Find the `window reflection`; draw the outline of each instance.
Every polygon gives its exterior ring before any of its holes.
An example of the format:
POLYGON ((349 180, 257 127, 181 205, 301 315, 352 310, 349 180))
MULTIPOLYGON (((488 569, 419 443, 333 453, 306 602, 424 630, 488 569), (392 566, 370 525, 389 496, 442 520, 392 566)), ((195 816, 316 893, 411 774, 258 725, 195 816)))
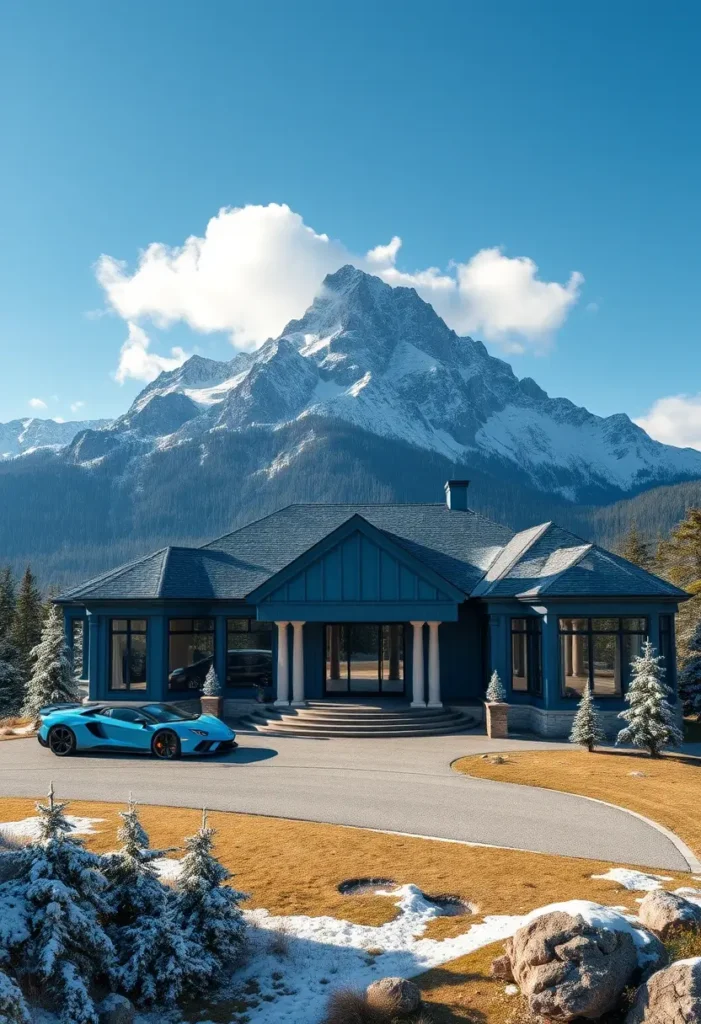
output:
POLYGON ((209 669, 213 665, 214 647, 214 620, 210 618, 169 619, 169 671, 168 684, 170 690, 197 690, 201 689, 209 669))
POLYGON ((231 687, 256 685, 266 687, 272 685, 272 639, 273 623, 249 618, 229 618, 227 622, 227 658, 226 685, 231 687))
POLYGON ((146 619, 112 619, 110 625, 110 666, 109 689, 114 691, 135 690, 146 690, 147 644, 146 619))
POLYGON ((628 618, 597 617, 593 618, 559 618, 560 669, 563 695, 567 697, 579 697, 589 681, 594 694, 604 697, 616 697, 621 695, 630 675, 630 664, 634 656, 640 653, 647 632, 647 621, 644 617, 628 618))

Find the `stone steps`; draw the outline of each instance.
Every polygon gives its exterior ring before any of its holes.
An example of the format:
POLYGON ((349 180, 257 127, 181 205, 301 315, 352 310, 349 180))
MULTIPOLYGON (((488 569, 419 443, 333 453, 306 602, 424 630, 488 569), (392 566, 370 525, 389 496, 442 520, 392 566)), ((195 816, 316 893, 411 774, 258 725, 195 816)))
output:
POLYGON ((477 727, 478 721, 464 712, 448 708, 411 708, 405 705, 396 707, 327 702, 310 702, 307 706, 291 709, 268 709, 250 717, 247 723, 258 733, 271 736, 296 736, 312 738, 329 738, 340 737, 373 738, 406 737, 440 735, 464 732, 477 727))

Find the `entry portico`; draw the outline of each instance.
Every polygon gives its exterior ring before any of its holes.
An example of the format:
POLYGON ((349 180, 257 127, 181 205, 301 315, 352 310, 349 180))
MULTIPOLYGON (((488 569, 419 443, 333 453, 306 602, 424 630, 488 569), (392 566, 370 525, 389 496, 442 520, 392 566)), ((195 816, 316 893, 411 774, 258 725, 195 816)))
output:
POLYGON ((83 675, 88 678, 91 700, 185 700, 199 697, 206 672, 213 664, 224 688, 228 714, 244 708, 262 692, 280 708, 361 695, 404 700, 416 709, 479 703, 492 670, 497 670, 507 688, 512 725, 553 735, 567 733, 582 689, 589 684, 610 726, 622 708, 632 660, 647 636, 665 659, 668 683, 675 688, 674 613, 686 595, 670 584, 549 522, 516 534, 472 511, 467 504, 467 481, 449 481, 444 502, 434 504, 292 505, 199 548, 169 547, 80 585, 62 596, 69 643, 82 642, 83 675))

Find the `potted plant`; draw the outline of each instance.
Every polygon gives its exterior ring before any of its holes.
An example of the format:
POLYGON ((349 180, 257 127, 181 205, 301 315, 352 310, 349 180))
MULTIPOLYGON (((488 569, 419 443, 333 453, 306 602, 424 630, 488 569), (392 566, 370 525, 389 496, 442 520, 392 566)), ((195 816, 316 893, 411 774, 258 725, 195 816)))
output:
POLYGON ((209 669, 203 685, 202 697, 200 698, 202 714, 206 714, 215 716, 219 718, 223 718, 223 703, 222 688, 213 664, 209 669))
POLYGON ((488 738, 506 738, 508 734, 508 707, 505 689, 496 669, 492 674, 485 696, 486 727, 488 738))

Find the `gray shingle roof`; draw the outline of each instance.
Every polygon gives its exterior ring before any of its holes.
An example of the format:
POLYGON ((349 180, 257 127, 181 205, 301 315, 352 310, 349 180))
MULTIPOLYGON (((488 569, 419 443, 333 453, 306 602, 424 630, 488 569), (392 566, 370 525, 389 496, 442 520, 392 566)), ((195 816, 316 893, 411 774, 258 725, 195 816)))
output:
POLYGON ((168 547, 86 582, 62 595, 61 601, 165 599, 241 600, 356 514, 361 516, 468 596, 493 597, 608 595, 683 597, 683 592, 613 555, 592 546, 550 522, 516 534, 470 510, 450 510, 443 504, 349 505, 296 504, 287 507, 198 548, 168 547))

